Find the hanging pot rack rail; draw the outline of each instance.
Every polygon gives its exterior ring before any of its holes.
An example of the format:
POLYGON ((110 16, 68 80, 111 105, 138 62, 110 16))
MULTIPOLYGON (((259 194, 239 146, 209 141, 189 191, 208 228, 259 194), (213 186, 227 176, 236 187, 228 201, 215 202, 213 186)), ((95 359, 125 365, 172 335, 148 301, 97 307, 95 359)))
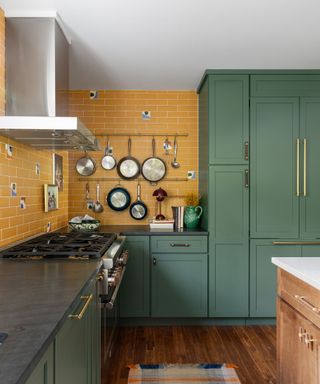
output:
POLYGON ((106 134, 108 133, 102 134, 95 134, 95 136, 100 137, 109 137, 113 136, 126 137, 132 137, 136 136, 143 137, 164 137, 168 136, 183 137, 187 137, 190 135, 187 133, 170 133, 166 132, 162 133, 131 133, 127 132, 129 133, 112 133, 106 134))
MULTIPOLYGON (((106 178, 100 177, 102 178, 84 177, 80 177, 79 176, 78 181, 116 181, 122 182, 135 181, 144 181, 150 183, 149 181, 143 178, 136 178, 132 180, 125 180, 121 178, 113 177, 106 178)), ((162 180, 161 179, 161 182, 172 181, 189 181, 189 179, 180 177, 182 178, 176 177, 178 178, 166 178, 162 180)), ((160 181, 159 182, 156 183, 159 183, 160 181)))

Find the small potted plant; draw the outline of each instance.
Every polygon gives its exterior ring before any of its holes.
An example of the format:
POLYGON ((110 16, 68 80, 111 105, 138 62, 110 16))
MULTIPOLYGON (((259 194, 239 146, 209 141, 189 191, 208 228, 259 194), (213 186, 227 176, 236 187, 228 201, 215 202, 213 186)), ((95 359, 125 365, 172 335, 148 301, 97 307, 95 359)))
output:
POLYGON ((199 204, 199 199, 198 195, 192 192, 185 195, 185 205, 186 203, 184 218, 184 223, 186 228, 193 229, 198 227, 199 226, 200 218, 203 212, 202 208, 199 204))

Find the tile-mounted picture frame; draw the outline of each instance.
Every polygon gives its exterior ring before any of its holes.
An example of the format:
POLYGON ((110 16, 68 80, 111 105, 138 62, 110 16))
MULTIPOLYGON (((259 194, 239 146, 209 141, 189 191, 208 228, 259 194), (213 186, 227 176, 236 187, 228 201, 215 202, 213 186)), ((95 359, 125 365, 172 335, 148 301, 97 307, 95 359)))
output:
POLYGON ((53 184, 57 185, 58 187, 58 189, 61 193, 63 190, 63 157, 55 153, 53 155, 53 184))
POLYGON ((44 211, 47 212, 58 209, 59 208, 58 197, 58 186, 54 184, 44 184, 44 211))

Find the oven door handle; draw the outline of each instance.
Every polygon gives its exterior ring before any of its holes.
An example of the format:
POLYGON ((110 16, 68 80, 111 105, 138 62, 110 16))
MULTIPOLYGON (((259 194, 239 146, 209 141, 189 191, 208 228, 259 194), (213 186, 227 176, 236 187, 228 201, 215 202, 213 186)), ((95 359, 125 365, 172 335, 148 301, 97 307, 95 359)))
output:
POLYGON ((118 284, 117 285, 109 302, 104 304, 105 307, 109 310, 113 309, 115 301, 116 300, 119 289, 124 275, 126 267, 124 266, 123 266, 119 280, 118 284))

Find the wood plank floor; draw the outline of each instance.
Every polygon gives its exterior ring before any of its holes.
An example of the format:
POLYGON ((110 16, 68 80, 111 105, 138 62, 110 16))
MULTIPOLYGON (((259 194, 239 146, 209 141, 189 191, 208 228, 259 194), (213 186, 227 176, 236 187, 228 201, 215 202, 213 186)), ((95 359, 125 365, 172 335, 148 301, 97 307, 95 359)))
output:
POLYGON ((111 363, 112 368, 102 373, 102 384, 126 384, 128 375, 128 364, 143 363, 147 364, 158 363, 232 363, 238 366, 237 372, 242 384, 276 384, 276 326, 166 326, 162 327, 124 327, 120 329, 114 354, 111 363))

